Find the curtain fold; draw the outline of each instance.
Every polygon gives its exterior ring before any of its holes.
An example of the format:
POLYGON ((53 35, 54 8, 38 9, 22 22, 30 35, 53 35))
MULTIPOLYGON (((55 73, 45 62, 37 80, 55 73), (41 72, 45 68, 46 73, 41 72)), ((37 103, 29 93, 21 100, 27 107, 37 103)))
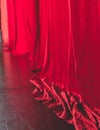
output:
POLYGON ((1 0, 0 3, 0 28, 2 32, 2 36, 3 46, 5 49, 8 47, 9 38, 8 34, 9 36, 8 31, 8 22, 7 9, 7 4, 6 0, 1 0))
POLYGON ((27 54, 33 51, 30 49, 34 48, 35 39, 36 39, 37 26, 37 22, 36 7, 35 7, 36 5, 34 0, 28 0, 30 1, 24 0, 19 1, 9 0, 10 1, 7 0, 7 4, 8 16, 9 39, 9 47, 12 51, 13 54, 22 55, 27 54), (33 46, 32 48, 30 47, 33 46))
POLYGON ((30 64, 33 71, 33 75, 31 79, 31 82, 35 88, 32 94, 34 98, 38 100, 42 100, 44 104, 55 112, 58 117, 75 126, 76 130, 96 130, 100 129, 100 110, 98 109, 94 110, 94 106, 100 108, 99 92, 100 90, 100 79, 99 81, 100 73, 100 63, 99 59, 100 51, 100 40, 99 36, 100 32, 100 0, 76 0, 78 1, 70 0, 27 0, 6 0, 7 4, 8 25, 9 47, 11 52, 15 55, 23 55, 27 54, 30 60, 30 64))

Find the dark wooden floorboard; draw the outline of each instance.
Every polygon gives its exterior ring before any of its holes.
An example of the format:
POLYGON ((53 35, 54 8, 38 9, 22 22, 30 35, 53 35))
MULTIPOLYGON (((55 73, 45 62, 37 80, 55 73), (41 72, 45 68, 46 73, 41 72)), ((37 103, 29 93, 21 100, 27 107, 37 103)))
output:
POLYGON ((32 74, 30 69, 29 67, 29 63, 25 56, 19 56, 15 57, 10 55, 9 52, 5 52, 0 54, 0 130, 74 130, 74 128, 63 121, 57 118, 55 114, 50 110, 44 106, 41 102, 35 101, 31 96, 32 90, 33 92, 33 88, 31 85, 29 81, 32 74))

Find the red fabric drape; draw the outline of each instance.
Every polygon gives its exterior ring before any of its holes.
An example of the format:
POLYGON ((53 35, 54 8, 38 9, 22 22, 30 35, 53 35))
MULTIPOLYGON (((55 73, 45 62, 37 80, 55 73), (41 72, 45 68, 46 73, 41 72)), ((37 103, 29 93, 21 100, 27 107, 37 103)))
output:
POLYGON ((9 40, 8 31, 8 22, 7 9, 7 5, 6 0, 1 0, 0 3, 0 28, 2 31, 2 35, 3 45, 5 48, 8 44, 8 38, 9 40), (2 25, 2 26, 1 27, 1 25, 2 25))
POLYGON ((28 54, 31 62, 31 66, 34 73, 31 81, 35 87, 33 94, 33 97, 38 100, 42 100, 45 105, 46 105, 56 113, 58 117, 63 119, 67 122, 74 124, 75 128, 78 130, 88 129, 92 130, 96 130, 100 128, 100 113, 97 109, 95 110, 91 110, 94 106, 100 107, 99 94, 99 90, 100 83, 99 79, 100 69, 100 63, 99 59, 100 51, 99 52, 100 44, 99 46, 100 40, 99 36, 100 32, 100 0, 76 0, 78 1, 70 0, 37 0, 15 0, 7 0, 8 17, 9 39, 9 47, 14 54, 20 55, 24 54, 28 54), (86 106, 80 96, 76 92, 81 94, 87 104, 92 105, 91 109, 86 106))
POLYGON ((9 36, 9 49, 11 49, 14 54, 21 55, 32 52, 31 49, 32 48, 33 48, 36 37, 36 23, 37 25, 36 20, 37 15, 36 12, 36 7, 35 7, 36 5, 34 0, 28 0, 30 1, 24 0, 19 1, 9 0, 9 1, 7 0, 8 12, 8 20, 9 36))
POLYGON ((78 1, 76 4, 73 0, 71 4, 72 18, 72 22, 73 38, 75 50, 75 54, 77 61, 77 67, 78 81, 81 88, 82 94, 86 96, 86 95, 90 95, 87 97, 90 104, 91 104, 100 106, 99 95, 100 79, 99 81, 100 73, 100 61, 98 60, 99 58, 100 53, 99 52, 100 44, 100 40, 99 36, 100 32, 100 16, 99 12, 100 4, 99 0, 83 1, 78 1), (93 99, 92 96, 94 97, 93 99), (91 97, 92 99, 91 101, 91 97))

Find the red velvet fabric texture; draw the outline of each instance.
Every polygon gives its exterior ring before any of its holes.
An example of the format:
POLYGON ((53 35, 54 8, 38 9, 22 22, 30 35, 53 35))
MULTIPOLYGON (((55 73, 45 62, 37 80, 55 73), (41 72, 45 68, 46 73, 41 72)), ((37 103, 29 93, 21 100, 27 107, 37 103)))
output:
POLYGON ((35 41, 36 33, 36 23, 37 25, 36 20, 37 15, 36 12, 36 7, 35 3, 37 3, 33 0, 28 0, 30 1, 24 0, 20 0, 22 1, 16 0, 18 1, 11 0, 7 0, 8 12, 8 20, 9 36, 9 47, 12 51, 14 54, 21 55, 32 52, 31 49, 32 47, 33 49, 35 41))
POLYGON ((100 128, 100 116, 99 112, 90 110, 83 102, 83 101, 79 96, 73 93, 80 93, 86 103, 94 107, 95 106, 99 107, 100 105, 99 94, 100 88, 100 79, 99 81, 100 73, 100 63, 99 59, 100 51, 100 40, 99 36, 100 32, 100 0, 76 0, 78 1, 72 0, 27 0, 7 0, 8 10, 9 39, 9 47, 12 53, 18 55, 28 54, 32 68, 34 73, 31 81, 36 88, 33 93, 33 97, 37 99, 37 100, 41 100, 50 108, 61 118, 68 122, 73 124, 77 130, 84 130, 82 129, 91 130, 96 130, 100 128))

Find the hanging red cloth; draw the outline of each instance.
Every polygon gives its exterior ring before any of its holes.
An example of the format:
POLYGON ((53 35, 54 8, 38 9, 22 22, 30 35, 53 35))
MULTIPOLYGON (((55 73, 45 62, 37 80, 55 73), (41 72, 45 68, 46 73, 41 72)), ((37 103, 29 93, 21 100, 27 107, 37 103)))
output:
POLYGON ((30 54, 29 57, 31 62, 31 66, 34 73, 31 81, 35 87, 33 93, 33 97, 38 100, 42 100, 44 104, 54 111, 58 117, 75 126, 76 130, 81 130, 85 129, 96 130, 100 129, 100 111, 96 110, 91 110, 95 106, 100 107, 99 93, 99 89, 100 83, 99 79, 100 75, 100 63, 99 59, 100 51, 99 52, 100 44, 99 46, 100 40, 99 36, 100 32, 100 4, 99 0, 91 0, 91 2, 87 0, 76 0, 78 1, 70 0, 37 0, 15 0, 7 0, 8 17, 9 35, 9 46, 14 54, 20 55, 25 54, 30 54), (85 105, 80 95, 75 93, 80 93, 84 99, 86 103, 92 106, 90 109, 85 105))
POLYGON ((0 3, 0 21, 1 25, 0 23, 0 28, 2 32, 2 36, 3 46, 5 49, 8 45, 9 40, 8 31, 8 22, 7 9, 7 5, 6 0, 1 0, 0 3))
MULTIPOLYGON (((38 68, 33 70, 35 72, 31 81, 36 87, 33 93, 33 97, 38 100, 42 100, 44 104, 54 111, 58 117, 63 119, 67 122, 74 124, 75 128, 78 130, 88 129, 95 130, 99 128, 100 119, 98 111, 92 111, 84 104, 82 98, 77 94, 73 94, 76 92, 80 92, 84 97, 86 103, 96 106, 100 106, 99 102, 99 98, 95 98, 97 94, 99 97, 99 93, 95 93, 95 88, 97 80, 97 72, 95 67, 98 63, 97 57, 99 56, 96 49, 97 45, 99 49, 99 44, 98 44, 100 40, 98 36, 100 28, 99 20, 98 5, 97 1, 92 0, 90 4, 88 1, 79 1, 77 2, 64 0, 61 2, 57 0, 52 0, 48 1, 40 1, 40 32, 41 30, 40 37, 38 59, 35 65, 38 68), (69 90, 75 92, 70 94, 69 90), (93 93, 94 98, 91 97, 93 93), (98 99, 98 105, 97 101, 98 99)), ((99 91, 98 83, 97 85, 97 90, 99 91)), ((100 70, 98 65, 98 70, 100 70)))
POLYGON ((77 3, 76 3, 73 1, 72 0, 71 7, 72 23, 73 37, 73 41, 75 49, 75 55, 77 62, 77 75, 78 81, 82 95, 83 95, 85 100, 88 100, 88 103, 91 105, 95 106, 100 107, 99 93, 100 89, 100 61, 98 60, 100 55, 100 50, 99 52, 100 44, 100 40, 99 36, 100 32, 100 16, 99 12, 100 8, 100 4, 99 0, 91 0, 91 2, 82 0, 77 3))
POLYGON ((37 26, 36 19, 37 19, 36 8, 35 0, 28 0, 30 1, 24 0, 20 0, 22 1, 16 0, 18 1, 11 0, 7 0, 8 19, 8 21, 9 27, 8 25, 9 31, 9 49, 11 49, 13 54, 21 55, 26 54, 31 52, 31 48, 33 48, 36 37, 36 35, 37 29, 36 31, 37 26))

